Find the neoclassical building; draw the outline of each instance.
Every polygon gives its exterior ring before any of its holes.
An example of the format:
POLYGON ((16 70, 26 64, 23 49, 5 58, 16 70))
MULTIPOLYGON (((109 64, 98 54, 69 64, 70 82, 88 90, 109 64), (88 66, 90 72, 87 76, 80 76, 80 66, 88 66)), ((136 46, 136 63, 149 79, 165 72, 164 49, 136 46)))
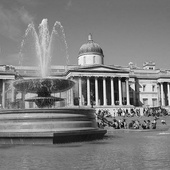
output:
MULTIPOLYGON (((149 106, 151 107, 156 106, 170 106, 170 70, 165 70, 157 69, 154 62, 148 62, 144 63, 142 68, 137 67, 131 62, 125 67, 113 65, 105 65, 103 60, 107 60, 104 55, 102 48, 98 44, 93 41, 91 33, 89 34, 87 43, 84 44, 80 47, 78 55, 78 65, 60 66, 52 66, 51 71, 52 69, 51 76, 58 78, 64 77, 64 78, 73 80, 75 82, 75 86, 67 92, 63 92, 59 94, 52 94, 55 96, 59 96, 65 99, 64 101, 59 103, 56 102, 56 106, 62 106, 93 107, 97 109, 102 108, 110 108, 123 107, 125 108, 149 106)), ((32 108, 37 106, 31 102, 24 102, 25 99, 35 95, 36 94, 22 94, 18 92, 12 87, 11 82, 20 76, 25 79, 31 78, 35 78, 36 76, 35 72, 37 68, 33 67, 12 66, 2 65, 0 67, 0 88, 1 92, 0 103, 3 108, 9 108, 13 107, 22 108, 32 108)))

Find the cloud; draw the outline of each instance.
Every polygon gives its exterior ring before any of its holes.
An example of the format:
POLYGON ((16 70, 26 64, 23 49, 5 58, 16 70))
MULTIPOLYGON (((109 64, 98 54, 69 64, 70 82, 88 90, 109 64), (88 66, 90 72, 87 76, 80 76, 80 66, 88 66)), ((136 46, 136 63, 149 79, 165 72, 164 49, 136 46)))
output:
POLYGON ((23 6, 22 8, 18 9, 16 9, 17 13, 18 13, 20 18, 22 22, 26 24, 26 25, 32 22, 33 22, 34 19, 33 16, 28 13, 28 10, 27 12, 23 6))
POLYGON ((0 8, 0 34, 11 39, 15 41, 18 41, 18 38, 23 34, 22 30, 22 26, 25 25, 27 25, 35 19, 26 11, 24 7, 20 8, 10 9, 8 9, 1 5, 0 8))
POLYGON ((8 10, 3 8, 4 7, 0 6, 0 34, 2 34, 2 35, 10 38, 11 39, 15 39, 15 35, 18 35, 20 32, 20 30, 17 25, 18 24, 18 20, 16 16, 11 13, 12 12, 8 10))
POLYGON ((66 5, 66 10, 68 10, 72 7, 73 3, 72 5, 72 0, 69 0, 67 4, 66 5))
POLYGON ((42 0, 16 0, 19 4, 24 5, 32 6, 36 6, 42 3, 42 0))

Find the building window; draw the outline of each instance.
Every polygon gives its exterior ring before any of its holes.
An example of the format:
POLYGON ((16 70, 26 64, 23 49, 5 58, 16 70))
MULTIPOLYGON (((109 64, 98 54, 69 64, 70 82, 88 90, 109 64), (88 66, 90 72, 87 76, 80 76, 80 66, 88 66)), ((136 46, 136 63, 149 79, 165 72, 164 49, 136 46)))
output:
POLYGON ((152 92, 155 92, 155 85, 152 85, 152 92))
POLYGON ((152 104, 153 106, 157 106, 157 98, 153 98, 152 100, 152 104))
POLYGON ((148 104, 148 98, 143 98, 143 105, 147 106, 148 104))
POLYGON ((147 91, 146 90, 146 85, 143 85, 143 92, 147 91))

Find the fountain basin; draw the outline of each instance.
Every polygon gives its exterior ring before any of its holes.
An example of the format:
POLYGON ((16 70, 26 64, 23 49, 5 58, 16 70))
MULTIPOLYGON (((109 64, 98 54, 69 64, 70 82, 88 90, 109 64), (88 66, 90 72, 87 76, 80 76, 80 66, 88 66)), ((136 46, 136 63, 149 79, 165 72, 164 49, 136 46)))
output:
POLYGON ((107 131, 102 129, 98 129, 93 109, 75 108, 57 108, 55 109, 35 109, 13 110, 4 110, 0 112, 1 116, 0 117, 0 144, 48 144, 65 143, 70 142, 90 140, 99 139, 103 137, 107 131))
POLYGON ((34 79, 24 79, 16 80, 13 84, 14 87, 19 91, 29 93, 35 93, 45 95, 40 97, 43 97, 47 95, 45 94, 57 93, 61 92, 66 91, 73 87, 75 83, 72 81, 67 79, 63 79, 47 78, 38 78, 34 79))
POLYGON ((51 96, 51 93, 56 93, 65 91, 71 88, 72 88, 75 83, 73 81, 65 79, 45 78, 37 78, 35 79, 25 79, 17 80, 13 82, 13 86, 20 92, 31 93, 36 93, 37 95, 37 96, 33 98, 27 99, 24 101, 28 101, 35 102, 36 105, 40 108, 48 107, 52 107, 55 103, 55 101, 60 101, 64 100, 64 99, 57 97, 51 96))

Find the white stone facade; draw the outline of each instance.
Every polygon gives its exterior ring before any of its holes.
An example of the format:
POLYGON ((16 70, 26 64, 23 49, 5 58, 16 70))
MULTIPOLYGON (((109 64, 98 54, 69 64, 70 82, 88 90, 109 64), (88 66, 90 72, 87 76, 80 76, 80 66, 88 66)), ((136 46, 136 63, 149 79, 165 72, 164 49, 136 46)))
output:
POLYGON ((78 57, 78 65, 82 66, 89 65, 99 64, 103 64, 103 56, 93 53, 94 54, 85 54, 78 57))
MULTIPOLYGON (((127 108, 134 107, 170 106, 170 70, 161 70, 156 68, 155 63, 149 62, 144 63, 143 68, 139 68, 134 66, 132 62, 126 67, 117 66, 113 65, 104 65, 104 57, 103 52, 99 45, 93 42, 91 34, 87 43, 80 48, 81 49, 78 55, 78 65, 74 66, 52 66, 52 76, 60 78, 62 77, 73 80, 75 82, 75 86, 67 92, 63 92, 59 94, 52 94, 52 95, 64 98, 64 102, 56 103, 55 107, 61 106, 94 107, 97 109, 104 108, 110 109, 122 107, 127 108)), ((35 71, 38 69, 35 67, 17 67, 1 65, 0 68, 0 93, 1 91, 0 103, 3 108, 9 108, 13 107, 22 108, 29 108, 36 107, 34 103, 25 103, 24 99, 36 94, 21 94, 17 92, 12 86, 9 86, 9 82, 20 76, 25 79, 32 78, 36 77, 35 71)))

